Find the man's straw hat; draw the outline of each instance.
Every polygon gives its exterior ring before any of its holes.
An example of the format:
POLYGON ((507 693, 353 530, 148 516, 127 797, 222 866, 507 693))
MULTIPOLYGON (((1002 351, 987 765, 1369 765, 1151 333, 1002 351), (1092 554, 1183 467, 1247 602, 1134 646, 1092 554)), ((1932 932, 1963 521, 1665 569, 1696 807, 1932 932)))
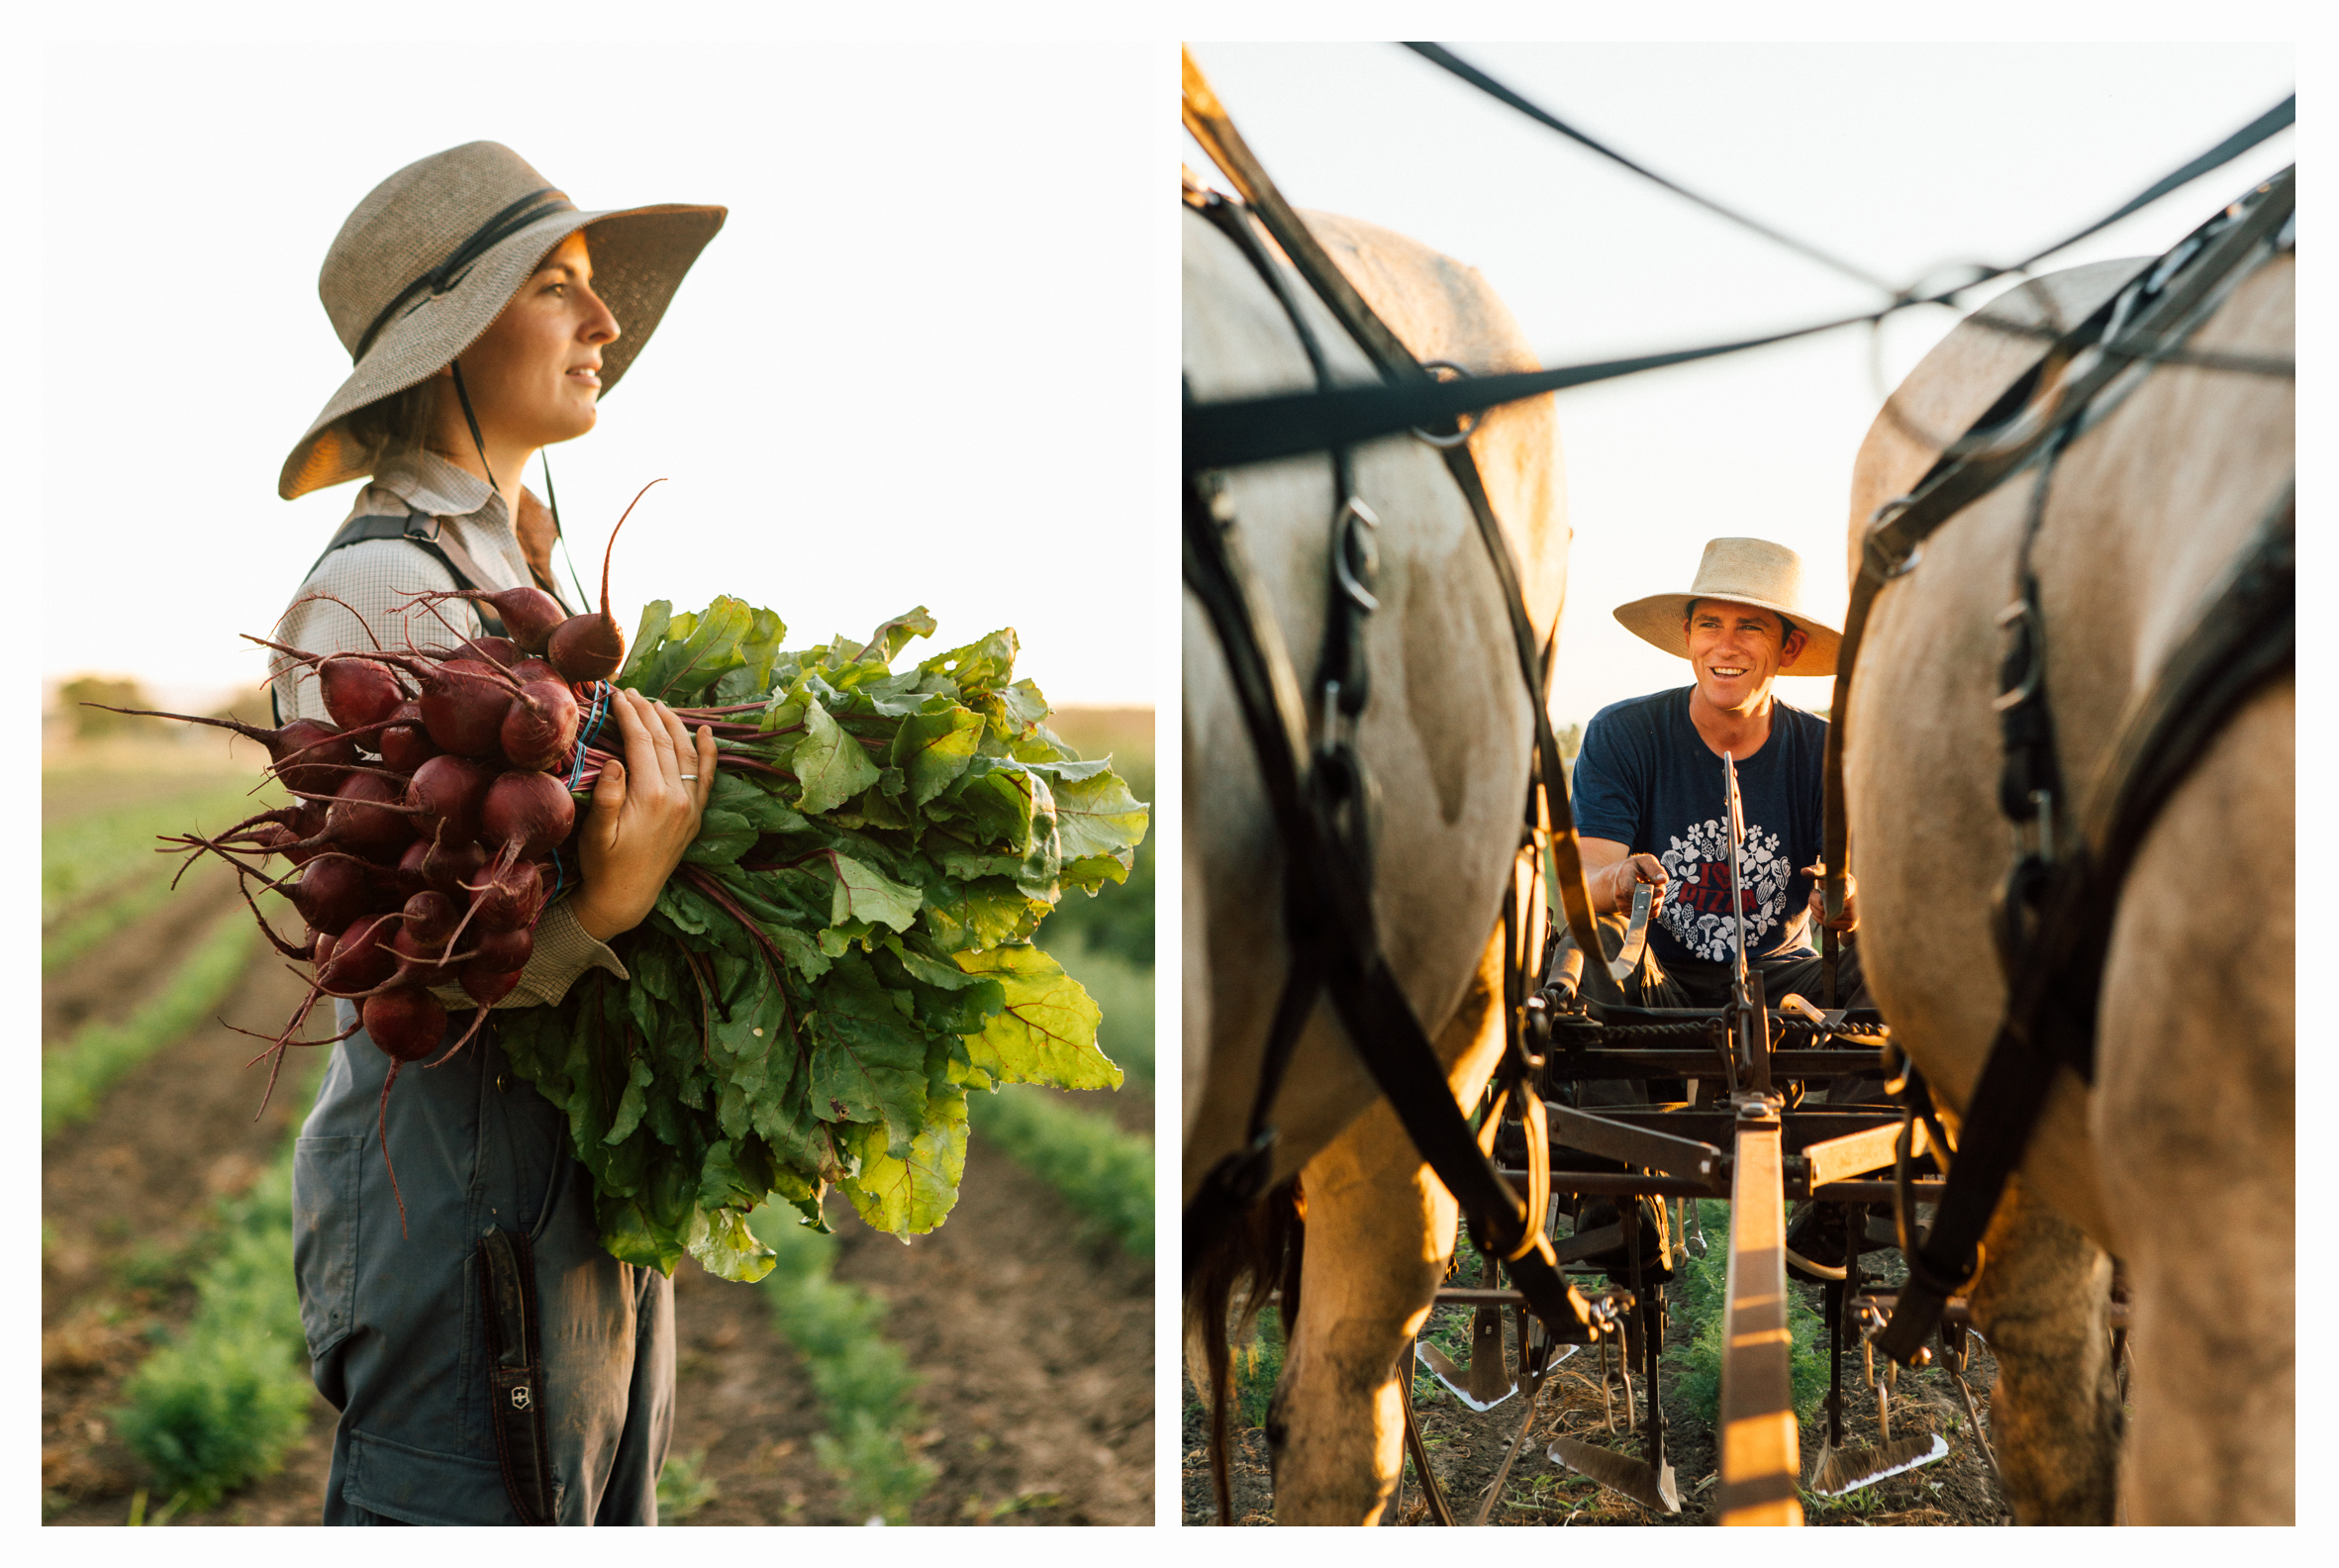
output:
POLYGON ((1676 656, 1689 657, 1685 627, 1691 600, 1724 600, 1759 607, 1778 613, 1806 635, 1806 644, 1795 663, 1780 673, 1802 676, 1833 676, 1842 633, 1811 618, 1803 608, 1803 564, 1797 552, 1770 541, 1738 537, 1709 539, 1690 591, 1655 595, 1617 607, 1612 614, 1619 623, 1645 640, 1676 656))
POLYGON ((355 365, 295 447, 281 469, 278 493, 286 500, 371 472, 376 454, 350 436, 343 422, 348 414, 432 377, 484 334, 548 250, 573 231, 592 225, 593 286, 617 319, 623 335, 603 349, 602 388, 610 391, 655 329, 680 280, 728 215, 722 206, 666 205, 582 212, 511 149, 484 140, 457 147, 410 164, 381 183, 357 205, 337 236, 320 274, 319 292, 334 327, 355 365))

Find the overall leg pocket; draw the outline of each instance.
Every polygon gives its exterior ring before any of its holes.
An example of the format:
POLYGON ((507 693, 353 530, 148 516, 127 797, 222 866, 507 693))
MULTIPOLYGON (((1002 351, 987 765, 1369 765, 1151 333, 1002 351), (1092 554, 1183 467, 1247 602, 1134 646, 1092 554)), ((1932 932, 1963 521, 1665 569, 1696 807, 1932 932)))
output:
POLYGON ((312 1361, 322 1361, 354 1327, 357 1261, 361 1221, 359 1199, 360 1163, 371 1142, 365 1133, 297 1139, 293 1177, 294 1262, 304 1335, 312 1361))

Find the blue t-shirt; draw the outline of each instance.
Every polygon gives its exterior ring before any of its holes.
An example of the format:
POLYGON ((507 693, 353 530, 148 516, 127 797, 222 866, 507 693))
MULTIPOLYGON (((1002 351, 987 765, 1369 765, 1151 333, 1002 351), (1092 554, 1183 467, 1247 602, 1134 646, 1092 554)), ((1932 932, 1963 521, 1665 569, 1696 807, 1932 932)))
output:
MULTIPOLYGON (((1574 816, 1580 833, 1655 855, 1669 874, 1666 903, 1650 925, 1650 945, 1659 960, 1733 961, 1736 936, 1731 911, 1726 786, 1722 761, 1697 733, 1690 716, 1691 687, 1612 704, 1593 717, 1572 776, 1574 816)), ((1746 833, 1740 853, 1748 958, 1793 954, 1803 948, 1811 881, 1798 869, 1818 862, 1822 848, 1822 763, 1826 720, 1774 700, 1770 735, 1753 756, 1736 760, 1746 833)))

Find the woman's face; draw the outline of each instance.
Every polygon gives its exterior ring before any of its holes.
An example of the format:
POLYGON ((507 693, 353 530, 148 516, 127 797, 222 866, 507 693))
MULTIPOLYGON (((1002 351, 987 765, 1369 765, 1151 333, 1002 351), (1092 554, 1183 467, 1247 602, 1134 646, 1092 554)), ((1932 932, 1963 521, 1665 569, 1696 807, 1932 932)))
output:
MULTIPOLYGON (((591 287, 592 265, 584 233, 578 230, 550 250, 487 331, 458 357, 466 388, 488 443, 530 449, 572 439, 591 430, 596 422, 603 348, 620 336, 620 324, 591 287)), ((440 398, 439 416, 455 420, 460 449, 468 449, 469 440, 456 399, 440 398)))

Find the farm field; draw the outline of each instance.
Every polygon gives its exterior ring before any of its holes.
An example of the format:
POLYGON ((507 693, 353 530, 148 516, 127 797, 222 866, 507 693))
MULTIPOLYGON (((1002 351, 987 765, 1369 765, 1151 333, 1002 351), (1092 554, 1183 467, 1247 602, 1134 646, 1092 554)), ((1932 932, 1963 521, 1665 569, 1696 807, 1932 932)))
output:
MULTIPOLYGON (((255 934, 239 947, 228 933, 252 923, 220 867, 157 896, 147 846, 155 827, 221 826, 249 811, 250 757, 196 766, 175 745, 157 753, 169 772, 119 742, 102 755, 52 756, 45 778, 44 1080, 85 1082, 80 1110, 63 1109, 43 1149, 43 1516, 49 1524, 313 1523, 322 1504, 336 1413, 307 1387, 298 1335, 220 1332, 222 1283, 281 1199, 280 1159, 311 1100, 322 1061, 289 1062, 266 1113, 254 1121, 265 1073, 243 1065, 261 1046, 217 1020, 274 1031, 305 987, 255 934), (213 1507, 173 1486, 129 1438, 172 1384, 156 1371, 167 1349, 179 1379, 288 1407, 271 1438, 262 1416, 204 1416, 261 1453, 281 1447, 281 1468, 228 1489, 213 1507), (250 1395, 244 1360, 268 1363, 250 1395)), ((907 1390, 886 1407, 883 1477, 836 1427, 856 1394, 808 1360, 775 1312, 778 1289, 717 1281, 686 1259, 676 1271, 678 1418, 661 1502, 662 1523, 861 1523, 873 1513, 922 1523, 1151 1523, 1153 1516, 1153 1264, 1149 1249, 1152 1084, 1150 842, 1135 877, 1039 935, 1108 1010, 1102 1044, 1129 1073, 1118 1095, 1005 1089, 1051 1102, 995 1118, 978 1105, 960 1203, 943 1228, 907 1246, 862 1227, 840 1201, 828 1211, 836 1231, 787 1298, 842 1333, 863 1333, 906 1374, 907 1390), (1101 1185, 1147 1179, 1141 1206, 1101 1185)), ((1111 747, 1142 797, 1151 795, 1150 711, 1061 715, 1060 731, 1090 754, 1111 747)), ((235 1284, 278 1308, 291 1297, 288 1233, 279 1275, 235 1284)))
MULTIPOLYGON (((1713 1523, 1711 1479, 1716 1472, 1710 1385, 1698 1397, 1699 1333, 1712 1316, 1701 1307, 1719 1296, 1727 1205, 1708 1201, 1702 1225, 1712 1250, 1681 1267, 1670 1287, 1660 1394, 1683 1512, 1665 1517, 1555 1464, 1546 1455, 1552 1439, 1565 1434, 1641 1457, 1644 1437, 1625 1433, 1622 1386, 1610 1380, 1605 1399, 1599 1349, 1580 1346, 1553 1369, 1536 1405, 1533 1437, 1511 1466, 1491 1525, 1694 1525, 1713 1523)), ((2007 1524, 2008 1511, 1950 1378, 1931 1369, 1901 1373, 1890 1412, 1896 1437, 1924 1428, 1947 1437, 1948 1456, 1836 1499, 1801 1494, 1807 1525, 2007 1524)), ((1464 1522, 1475 1515, 1519 1428, 1525 1397, 1516 1394, 1483 1413, 1474 1411, 1417 1365, 1413 1390, 1426 1447, 1447 1504, 1464 1522)), ((1236 1362, 1243 1403, 1228 1423, 1239 1434, 1232 1465, 1233 1514, 1237 1524, 1273 1524, 1273 1489, 1265 1432, 1257 1428, 1282 1358, 1279 1326, 1270 1308, 1254 1346, 1236 1362)), ((1794 1281, 1799 1403, 1815 1388, 1811 1408, 1799 1410, 1803 1473, 1808 1478, 1820 1444, 1827 1375, 1817 1288, 1794 1281)), ((1188 1524, 1211 1522, 1216 1509, 1207 1451, 1208 1418, 1188 1379, 1182 1421, 1181 1514, 1188 1524)), ((1863 1385, 1856 1347, 1844 1360, 1845 1429, 1851 1446, 1878 1441, 1877 1400, 1863 1385)), ((1422 1336, 1460 1365, 1468 1364, 1472 1313, 1465 1307, 1435 1308, 1422 1336)), ((1410 1459, 1392 1523, 1433 1524, 1410 1459)), ((1966 1378, 1986 1421, 1997 1365, 1976 1339, 1966 1378)), ((1476 1261, 1464 1243, 1460 1284, 1476 1283, 1476 1261)), ((1517 1335, 1507 1322, 1505 1343, 1514 1366, 1517 1335)), ((1645 1411, 1646 1390, 1636 1370, 1633 1395, 1645 1411)))

